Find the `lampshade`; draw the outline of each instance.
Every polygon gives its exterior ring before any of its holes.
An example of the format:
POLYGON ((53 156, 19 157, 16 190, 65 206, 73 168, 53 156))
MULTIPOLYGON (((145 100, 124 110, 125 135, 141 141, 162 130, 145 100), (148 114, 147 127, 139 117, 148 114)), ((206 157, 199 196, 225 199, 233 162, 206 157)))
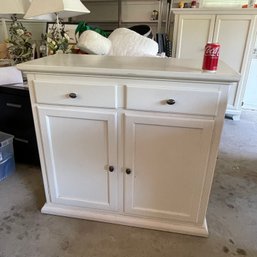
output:
POLYGON ((0 8, 0 17, 3 18, 9 18, 14 14, 21 14, 21 15, 25 14, 30 4, 30 1, 28 0, 7 0, 3 2, 5 3, 1 3, 0 8))
POLYGON ((10 19, 12 15, 16 14, 17 15, 22 17, 26 12, 30 4, 30 0, 7 0, 3 2, 5 3, 1 3, 0 8, 0 16, 2 19, 2 23, 4 39, 6 39, 8 38, 8 34, 6 24, 4 19, 2 18, 10 19))
POLYGON ((32 18, 36 19, 44 17, 49 20, 54 20, 56 17, 52 14, 57 13, 58 13, 59 18, 65 18, 72 17, 80 15, 87 13, 91 13, 90 12, 84 5, 80 0, 32 0, 31 4, 29 8, 24 17, 26 19, 32 18))

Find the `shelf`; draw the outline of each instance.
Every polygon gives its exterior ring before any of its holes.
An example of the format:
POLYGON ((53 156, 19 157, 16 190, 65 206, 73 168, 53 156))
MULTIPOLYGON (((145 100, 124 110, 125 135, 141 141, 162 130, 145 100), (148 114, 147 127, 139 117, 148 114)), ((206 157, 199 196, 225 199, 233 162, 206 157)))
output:
POLYGON ((157 24, 158 22, 158 20, 153 20, 155 21, 151 20, 131 20, 133 21, 127 20, 122 20, 121 23, 150 23, 157 24))
POLYGON ((118 27, 122 27, 122 23, 125 26, 129 24, 149 24, 150 26, 157 27, 156 31, 161 31, 163 26, 166 13, 165 8, 166 10, 167 4, 167 0, 144 0, 146 1, 138 0, 83 0, 85 4, 91 12, 91 14, 83 15, 83 19, 90 23, 100 24, 107 23, 105 24, 117 23, 118 27), (158 20, 151 20, 152 14, 155 9, 159 12, 159 16, 162 17, 162 21, 158 20))
POLYGON ((117 0, 89 0, 83 1, 83 0, 80 2, 85 3, 86 6, 86 2, 87 3, 91 2, 89 3, 94 2, 103 2, 101 3, 110 2, 117 2, 117 0))
POLYGON ((91 20, 87 20, 87 23, 118 23, 118 21, 116 20, 113 21, 109 20, 95 20, 97 21, 91 20))

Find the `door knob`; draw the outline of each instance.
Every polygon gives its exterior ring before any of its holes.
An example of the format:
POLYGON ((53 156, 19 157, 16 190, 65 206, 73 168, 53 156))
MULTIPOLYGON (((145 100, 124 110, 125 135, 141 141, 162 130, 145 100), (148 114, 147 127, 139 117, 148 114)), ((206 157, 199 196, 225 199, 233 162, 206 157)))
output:
POLYGON ((113 166, 109 166, 109 171, 112 172, 114 171, 114 167, 113 166))
POLYGON ((169 105, 173 105, 177 102, 173 99, 169 99, 165 102, 169 105))
POLYGON ((69 97, 75 99, 73 98, 77 98, 77 94, 75 93, 69 93, 69 97))
POLYGON ((126 174, 129 174, 127 175, 131 174, 131 169, 126 169, 126 174))

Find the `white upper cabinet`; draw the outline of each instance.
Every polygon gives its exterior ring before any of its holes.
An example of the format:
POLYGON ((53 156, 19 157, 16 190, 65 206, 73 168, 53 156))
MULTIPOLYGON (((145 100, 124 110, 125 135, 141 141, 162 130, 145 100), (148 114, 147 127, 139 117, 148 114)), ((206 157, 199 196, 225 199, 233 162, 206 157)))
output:
POLYGON ((234 119, 238 119, 240 116, 247 77, 251 59, 250 58, 254 45, 254 35, 257 29, 256 24, 257 10, 239 10, 235 11, 223 10, 205 10, 201 9, 199 10, 175 10, 175 19, 173 37, 173 57, 180 58, 203 58, 205 44, 208 42, 218 43, 221 45, 220 54, 220 59, 236 70, 241 76, 241 80, 231 86, 226 114, 234 119))

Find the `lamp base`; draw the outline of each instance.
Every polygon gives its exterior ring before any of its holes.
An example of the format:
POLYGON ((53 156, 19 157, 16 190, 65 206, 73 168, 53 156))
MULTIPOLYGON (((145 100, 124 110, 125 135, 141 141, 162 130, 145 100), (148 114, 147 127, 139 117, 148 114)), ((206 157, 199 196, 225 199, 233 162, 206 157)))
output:
POLYGON ((9 57, 8 49, 7 48, 7 44, 5 43, 0 43, 0 60, 4 59, 8 59, 9 57))

